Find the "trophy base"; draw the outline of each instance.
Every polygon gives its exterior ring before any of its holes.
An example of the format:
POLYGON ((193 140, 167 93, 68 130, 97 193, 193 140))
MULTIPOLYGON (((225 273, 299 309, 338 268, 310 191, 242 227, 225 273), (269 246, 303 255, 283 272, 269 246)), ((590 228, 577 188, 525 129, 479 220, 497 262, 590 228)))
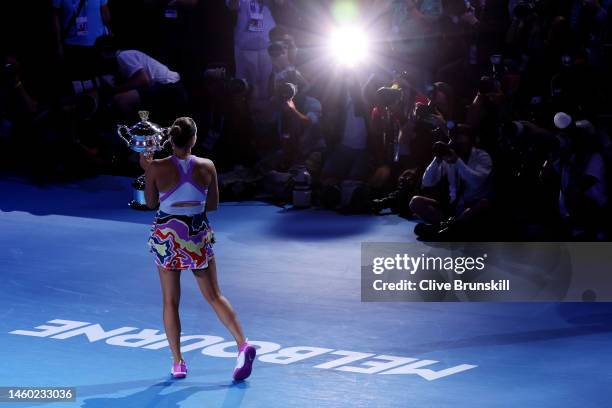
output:
POLYGON ((144 211, 153 211, 146 205, 145 192, 145 176, 141 175, 132 182, 133 192, 133 199, 128 203, 129 207, 135 210, 144 211))

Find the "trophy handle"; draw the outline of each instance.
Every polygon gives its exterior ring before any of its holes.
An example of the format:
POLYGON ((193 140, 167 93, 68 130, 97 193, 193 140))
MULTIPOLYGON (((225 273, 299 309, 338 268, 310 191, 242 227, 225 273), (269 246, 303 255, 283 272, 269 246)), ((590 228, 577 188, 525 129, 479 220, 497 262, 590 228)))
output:
POLYGON ((120 137, 125 141, 128 146, 130 145, 130 140, 127 139, 123 134, 124 131, 129 131, 129 129, 127 126, 123 125, 119 125, 117 129, 117 132, 120 137))

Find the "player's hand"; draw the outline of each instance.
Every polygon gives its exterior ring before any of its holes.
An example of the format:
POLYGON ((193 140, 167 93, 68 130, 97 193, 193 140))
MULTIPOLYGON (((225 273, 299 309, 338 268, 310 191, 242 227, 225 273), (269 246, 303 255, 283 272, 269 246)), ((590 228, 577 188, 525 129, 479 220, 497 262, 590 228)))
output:
POLYGON ((148 168, 153 161, 153 157, 154 153, 152 152, 143 152, 141 153, 140 154, 139 163, 141 167, 146 172, 148 168))

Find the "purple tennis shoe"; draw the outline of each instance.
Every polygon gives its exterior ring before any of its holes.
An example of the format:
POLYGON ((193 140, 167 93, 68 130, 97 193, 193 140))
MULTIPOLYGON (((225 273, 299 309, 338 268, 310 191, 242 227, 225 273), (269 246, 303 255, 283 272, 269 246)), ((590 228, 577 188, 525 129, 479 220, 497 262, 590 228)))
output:
POLYGON ((241 381, 249 377, 251 373, 252 369, 253 362, 255 358, 256 354, 256 349, 246 341, 240 347, 236 366, 233 372, 233 379, 236 381, 241 381))
POLYGON ((179 379, 181 378, 185 378, 187 374, 187 369, 186 364, 184 360, 181 360, 181 361, 177 363, 173 363, 171 371, 172 377, 175 378, 179 379))

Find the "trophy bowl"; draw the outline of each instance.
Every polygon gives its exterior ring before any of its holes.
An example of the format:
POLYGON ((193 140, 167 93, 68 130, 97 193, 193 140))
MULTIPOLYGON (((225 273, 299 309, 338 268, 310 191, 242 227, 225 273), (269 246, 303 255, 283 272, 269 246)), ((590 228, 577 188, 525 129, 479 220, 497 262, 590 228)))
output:
MULTIPOLYGON (((166 132, 167 128, 163 128, 153 123, 148 120, 149 115, 149 111, 140 111, 139 114, 141 121, 131 127, 123 125, 119 125, 117 129, 118 135, 128 146, 132 150, 138 153, 145 153, 152 154, 163 149, 169 140, 166 132)), ((150 210, 146 204, 144 192, 145 186, 144 175, 140 175, 132 184, 133 190, 133 199, 129 202, 129 206, 133 209, 146 211, 150 210)))
POLYGON ((136 152, 141 153, 147 152, 152 153, 162 150, 169 140, 166 135, 166 129, 148 121, 149 112, 140 110, 139 115, 142 120, 130 128, 124 125, 118 125, 118 135, 123 139, 130 149, 136 152))

